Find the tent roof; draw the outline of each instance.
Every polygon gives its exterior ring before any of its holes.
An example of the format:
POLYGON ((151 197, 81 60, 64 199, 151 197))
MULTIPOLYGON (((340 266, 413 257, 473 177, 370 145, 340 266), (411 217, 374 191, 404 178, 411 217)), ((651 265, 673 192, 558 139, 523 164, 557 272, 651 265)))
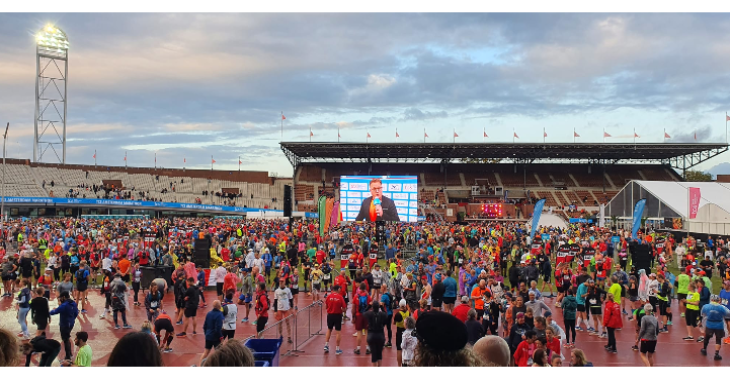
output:
POLYGON ((688 188, 693 187, 700 188, 701 200, 699 206, 700 208, 708 204, 713 204, 730 213, 730 184, 713 182, 682 182, 650 181, 636 180, 629 183, 626 187, 634 183, 638 184, 657 198, 665 205, 670 208, 683 217, 688 217, 688 188))

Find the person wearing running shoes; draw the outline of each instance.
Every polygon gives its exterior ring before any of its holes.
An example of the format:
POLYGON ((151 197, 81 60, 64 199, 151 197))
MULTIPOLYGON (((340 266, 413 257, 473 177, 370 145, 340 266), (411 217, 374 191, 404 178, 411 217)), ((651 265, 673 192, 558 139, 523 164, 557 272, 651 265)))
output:
MULTIPOLYGON (((719 295, 720 299, 720 304, 724 306, 730 310, 730 280, 726 280, 723 284, 723 289, 721 290, 719 295)), ((725 318, 726 325, 728 330, 730 330, 730 318, 725 318)), ((730 336, 724 339, 724 344, 730 344, 730 336)))
POLYGON ((681 301, 686 305, 685 317, 688 337, 687 335, 683 340, 688 341, 694 341, 693 329, 697 328, 700 313, 699 312, 700 295, 697 291, 694 281, 688 284, 688 289, 687 298, 681 301))
POLYGON ((342 354, 342 350, 340 349, 341 333, 341 328, 343 321, 343 315, 346 311, 347 305, 344 299, 340 293, 340 286, 335 284, 332 288, 332 293, 329 294, 325 300, 327 315, 327 330, 325 340, 324 353, 329 353, 329 341, 334 327, 336 334, 336 349, 335 354, 338 355, 342 354))
MULTIPOLYGON (((641 354, 641 358, 647 367, 654 366, 655 360, 655 354, 657 341, 657 337, 659 333, 659 327, 658 320, 653 315, 653 305, 646 303, 642 309, 638 309, 636 310, 639 329, 637 341, 641 345, 639 350, 641 354)), ((637 350, 635 345, 632 349, 637 350)))
POLYGON ((720 297, 716 295, 711 295, 710 303, 703 306, 701 312, 702 317, 705 319, 705 334, 703 347, 700 352, 704 355, 708 354, 706 350, 710 340, 714 335, 716 344, 715 351, 714 360, 721 360, 720 352, 721 346, 721 342, 725 335, 724 324, 725 319, 730 317, 730 311, 724 306, 720 304, 720 297))

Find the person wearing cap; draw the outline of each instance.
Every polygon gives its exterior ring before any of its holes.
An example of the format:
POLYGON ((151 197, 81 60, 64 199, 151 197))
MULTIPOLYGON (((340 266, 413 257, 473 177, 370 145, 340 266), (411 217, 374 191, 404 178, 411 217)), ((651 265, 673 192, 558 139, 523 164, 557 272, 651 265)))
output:
POLYGON ((640 351, 641 358, 646 366, 654 366, 655 360, 655 353, 657 342, 657 337, 660 332, 658 321, 654 315, 652 305, 647 303, 643 307, 636 310, 637 326, 637 339, 636 344, 631 349, 640 351), (640 348, 636 346, 640 344, 640 348))
POLYGON ((525 312, 517 312, 515 316, 516 320, 514 325, 511 327, 509 335, 507 341, 510 347, 511 353, 514 354, 517 349, 519 344, 524 340, 526 332, 531 330, 532 327, 526 324, 525 319, 525 312))
POLYGON ((461 366, 472 367, 481 366, 482 362, 476 354, 467 346, 468 336, 465 324, 450 314, 438 311, 431 311, 420 316, 416 323, 416 331, 419 341, 416 347, 413 361, 413 365, 422 367, 437 366, 461 366))
POLYGON ((402 367, 403 361, 403 346, 402 348, 404 332, 406 331, 406 319, 410 318, 410 313, 407 307, 407 303, 405 299, 401 299, 399 302, 399 308, 394 314, 393 320, 396 326, 396 337, 397 359, 398 365, 402 367))
POLYGON ((722 340, 725 336, 725 332, 724 328, 726 319, 730 316, 730 310, 726 307, 720 304, 721 298, 717 295, 712 295, 709 303, 703 306, 700 313, 705 320, 705 332, 703 348, 701 349, 701 353, 705 355, 707 354, 706 350, 710 340, 714 335, 715 339, 715 351, 714 360, 721 360, 720 352, 722 340))
POLYGON ((312 289, 311 293, 313 296, 313 301, 315 302, 319 300, 319 294, 321 291, 322 278, 324 275, 320 268, 320 264, 316 263, 315 262, 314 267, 310 273, 310 279, 312 283, 312 289))
POLYGON ((454 309, 451 313, 458 319, 466 322, 468 315, 468 311, 471 309, 469 297, 463 296, 460 301, 460 304, 454 308, 454 309))

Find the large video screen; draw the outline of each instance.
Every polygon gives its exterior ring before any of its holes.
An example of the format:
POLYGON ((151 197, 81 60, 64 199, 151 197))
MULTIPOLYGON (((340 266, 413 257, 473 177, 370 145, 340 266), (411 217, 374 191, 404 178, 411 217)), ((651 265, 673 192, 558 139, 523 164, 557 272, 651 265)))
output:
POLYGON ((383 221, 418 222, 418 181, 417 176, 340 176, 340 200, 342 207, 342 213, 343 221, 383 221))

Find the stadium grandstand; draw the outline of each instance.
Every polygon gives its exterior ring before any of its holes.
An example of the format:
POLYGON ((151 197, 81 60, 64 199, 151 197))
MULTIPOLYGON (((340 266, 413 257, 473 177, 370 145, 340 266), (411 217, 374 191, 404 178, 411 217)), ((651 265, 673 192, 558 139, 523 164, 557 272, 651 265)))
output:
POLYGON ((455 222, 461 212, 466 219, 484 217, 485 203, 501 203, 502 219, 527 219, 532 211, 532 204, 542 198, 546 198, 546 205, 568 220, 597 212, 600 204, 609 202, 630 180, 682 181, 686 170, 728 150, 728 144, 672 143, 643 144, 587 143, 553 144, 549 143, 428 143, 406 144, 382 143, 317 143, 281 142, 281 148, 294 168, 295 208, 301 211, 316 211, 316 197, 324 193, 337 197, 339 177, 345 175, 409 175, 418 177, 419 217, 432 216, 455 222))
POLYGON ((185 212, 189 215, 243 214, 248 211, 272 210, 281 211, 283 207, 284 185, 291 184, 291 179, 270 177, 266 171, 225 171, 165 168, 149 168, 36 163, 23 159, 6 159, 4 194, 12 216, 37 216, 103 214, 106 208, 117 208, 113 214, 130 214, 136 210, 157 209, 158 213, 149 213, 150 216, 160 216, 162 211, 170 210, 175 213, 185 212), (43 203, 54 206, 44 207, 43 203))

